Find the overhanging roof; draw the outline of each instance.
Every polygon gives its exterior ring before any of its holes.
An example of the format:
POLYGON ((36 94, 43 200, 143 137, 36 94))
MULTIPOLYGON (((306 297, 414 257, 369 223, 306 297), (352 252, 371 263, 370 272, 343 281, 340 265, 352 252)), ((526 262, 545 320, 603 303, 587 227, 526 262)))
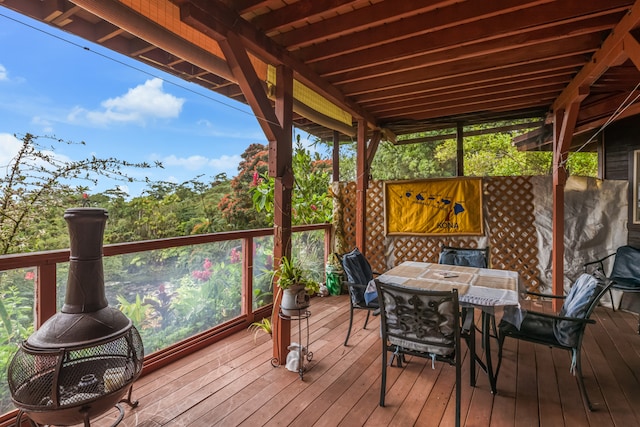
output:
MULTIPOLYGON (((267 66, 282 64, 292 69, 296 80, 358 119, 364 120, 370 129, 385 129, 385 135, 400 136, 421 131, 518 118, 544 118, 555 108, 564 108, 577 90, 590 92, 582 102, 576 128, 577 133, 589 132, 606 122, 631 94, 632 98, 640 78, 637 66, 640 49, 634 36, 640 13, 632 0, 427 0, 423 1, 371 0, 235 0, 44 0, 38 1, 0 0, 0 4, 237 100, 247 102, 218 43, 231 32, 238 35, 259 78, 266 82, 267 66)), ((322 114, 314 116, 302 107, 294 118, 297 126, 319 137, 332 139, 334 123, 322 114)), ((637 105, 632 103, 620 116, 639 113, 637 105)), ((522 143, 531 147, 531 139, 522 143)))

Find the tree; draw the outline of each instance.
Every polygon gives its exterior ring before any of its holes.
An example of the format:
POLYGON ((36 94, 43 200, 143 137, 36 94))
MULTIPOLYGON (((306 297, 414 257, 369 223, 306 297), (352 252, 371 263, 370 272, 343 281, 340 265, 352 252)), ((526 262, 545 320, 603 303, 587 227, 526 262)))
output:
MULTIPOLYGON (((332 217, 332 199, 329 193, 330 176, 332 165, 330 160, 324 159, 317 153, 312 156, 310 152, 302 146, 298 135, 292 158, 292 166, 294 178, 294 184, 292 194, 292 225, 311 224, 330 222, 332 217)), ((265 174, 254 176, 253 186, 251 190, 252 194, 253 204, 257 212, 264 212, 267 216, 271 225, 273 221, 274 199, 274 179, 265 174)))
MULTIPOLYGON (((55 236, 47 235, 45 231, 51 229, 50 222, 60 226, 62 219, 62 212, 65 208, 81 205, 82 195, 87 190, 81 184, 87 182, 97 184, 98 178, 103 177, 130 182, 136 181, 123 171, 124 167, 147 168, 153 167, 146 163, 133 163, 113 158, 103 159, 92 157, 77 161, 67 161, 55 155, 54 151, 57 144, 72 144, 74 143, 51 137, 40 137, 27 133, 22 137, 20 146, 15 156, 6 167, 4 176, 0 176, 0 254, 68 247, 66 227, 60 227, 61 233, 55 236), (52 144, 47 147, 41 144, 39 140, 48 140, 52 144)), ((155 167, 161 167, 161 163, 156 163, 155 167)))
POLYGON ((229 229, 239 230, 246 229, 270 227, 272 224, 264 214, 261 214, 254 209, 250 195, 252 187, 260 174, 266 174, 268 167, 268 150, 263 144, 252 144, 241 154, 242 160, 238 166, 239 174, 231 180, 231 192, 220 201, 218 206, 229 226, 229 229))
MULTIPOLYGON (((512 138, 518 134, 514 131, 465 137, 464 142, 464 175, 469 176, 499 176, 548 175, 552 170, 552 154, 548 152, 522 152, 512 145, 512 138)), ((372 164, 371 173, 373 178, 379 180, 417 179, 436 177, 455 177, 456 167, 457 144, 455 138, 436 142, 400 145, 396 145, 386 142, 380 143, 372 164)), ((567 170, 572 175, 597 176, 597 156, 593 153, 571 153, 567 162, 567 170)), ((353 146, 342 149, 346 156, 341 156, 341 179, 355 179, 355 150, 353 146), (352 171, 348 176, 343 175, 343 171, 352 171)), ((473 128, 480 129, 482 125, 473 128)))

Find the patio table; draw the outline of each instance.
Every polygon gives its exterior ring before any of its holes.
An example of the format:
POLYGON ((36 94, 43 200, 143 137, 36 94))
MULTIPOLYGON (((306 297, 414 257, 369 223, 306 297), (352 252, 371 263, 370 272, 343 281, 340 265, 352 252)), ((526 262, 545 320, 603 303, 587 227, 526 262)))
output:
MULTIPOLYGON (((435 290, 450 290, 455 287, 458 291, 460 305, 463 309, 463 329, 469 333, 465 336, 470 352, 470 380, 471 386, 475 386, 476 381, 475 368, 476 364, 487 373, 492 393, 496 394, 496 380, 497 372, 493 371, 490 346, 490 326, 496 315, 504 315, 502 308, 506 306, 519 307, 520 286, 518 273, 513 271, 439 264, 411 261, 406 261, 377 277, 380 281, 411 288, 435 290), (482 344, 484 349, 485 363, 475 349, 475 335, 474 308, 482 309, 482 344)), ((520 318, 507 318, 505 313, 505 319, 519 326, 520 318)), ((509 310, 510 315, 514 313, 520 313, 520 310, 509 310)))

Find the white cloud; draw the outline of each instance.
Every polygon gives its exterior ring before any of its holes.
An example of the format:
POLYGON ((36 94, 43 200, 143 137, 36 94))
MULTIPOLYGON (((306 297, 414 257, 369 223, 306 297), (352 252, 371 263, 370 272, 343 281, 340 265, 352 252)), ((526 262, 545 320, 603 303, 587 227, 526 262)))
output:
POLYGON ((22 143, 14 135, 6 133, 0 133, 0 167, 4 167, 15 157, 19 150, 22 143))
POLYGON ((165 167, 180 167, 192 171, 201 170, 207 168, 215 169, 211 172, 236 172, 238 165, 242 159, 240 155, 232 155, 234 156, 223 155, 218 158, 209 158, 199 155, 195 155, 187 157, 178 157, 174 155, 172 155, 159 159, 165 167))
POLYGON ((76 106, 68 115, 68 119, 73 122, 86 120, 91 123, 103 126, 113 123, 136 123, 144 125, 147 120, 158 118, 167 119, 178 117, 182 109, 185 99, 176 97, 163 91, 163 80, 155 78, 147 81, 143 84, 131 89, 124 95, 107 99, 100 104, 104 109, 92 111, 76 106))
POLYGON ((7 80, 9 79, 8 75, 8 71, 6 69, 1 63, 0 65, 0 81, 7 80))
MULTIPOLYGON (((7 133, 0 133, 0 167, 5 167, 15 158, 22 146, 22 141, 11 134, 7 133)), ((47 150, 39 150, 45 155, 49 156, 59 162, 63 162, 67 163, 72 161, 70 158, 64 155, 47 150)), ((46 167, 45 163, 38 159, 35 159, 36 164, 40 164, 46 167)))

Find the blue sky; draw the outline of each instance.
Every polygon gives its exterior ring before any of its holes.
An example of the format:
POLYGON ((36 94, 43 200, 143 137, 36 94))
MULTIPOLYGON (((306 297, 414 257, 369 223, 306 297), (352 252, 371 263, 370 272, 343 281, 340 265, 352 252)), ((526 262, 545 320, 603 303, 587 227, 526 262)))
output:
MULTIPOLYGON (((86 145, 59 146, 55 154, 75 161, 94 155, 101 158, 112 157, 131 162, 163 162, 164 169, 134 170, 130 172, 132 176, 177 182, 183 182, 202 174, 202 182, 224 171, 230 177, 236 175, 241 153, 252 143, 268 143, 249 106, 218 95, 199 86, 181 80, 94 44, 0 7, 0 166, 7 165, 18 143, 13 134, 54 135, 58 138, 76 142, 85 141, 86 145)), ((124 188, 132 196, 137 196, 146 185, 126 183, 124 188)), ((102 182, 94 192, 113 187, 114 182, 102 182)))

